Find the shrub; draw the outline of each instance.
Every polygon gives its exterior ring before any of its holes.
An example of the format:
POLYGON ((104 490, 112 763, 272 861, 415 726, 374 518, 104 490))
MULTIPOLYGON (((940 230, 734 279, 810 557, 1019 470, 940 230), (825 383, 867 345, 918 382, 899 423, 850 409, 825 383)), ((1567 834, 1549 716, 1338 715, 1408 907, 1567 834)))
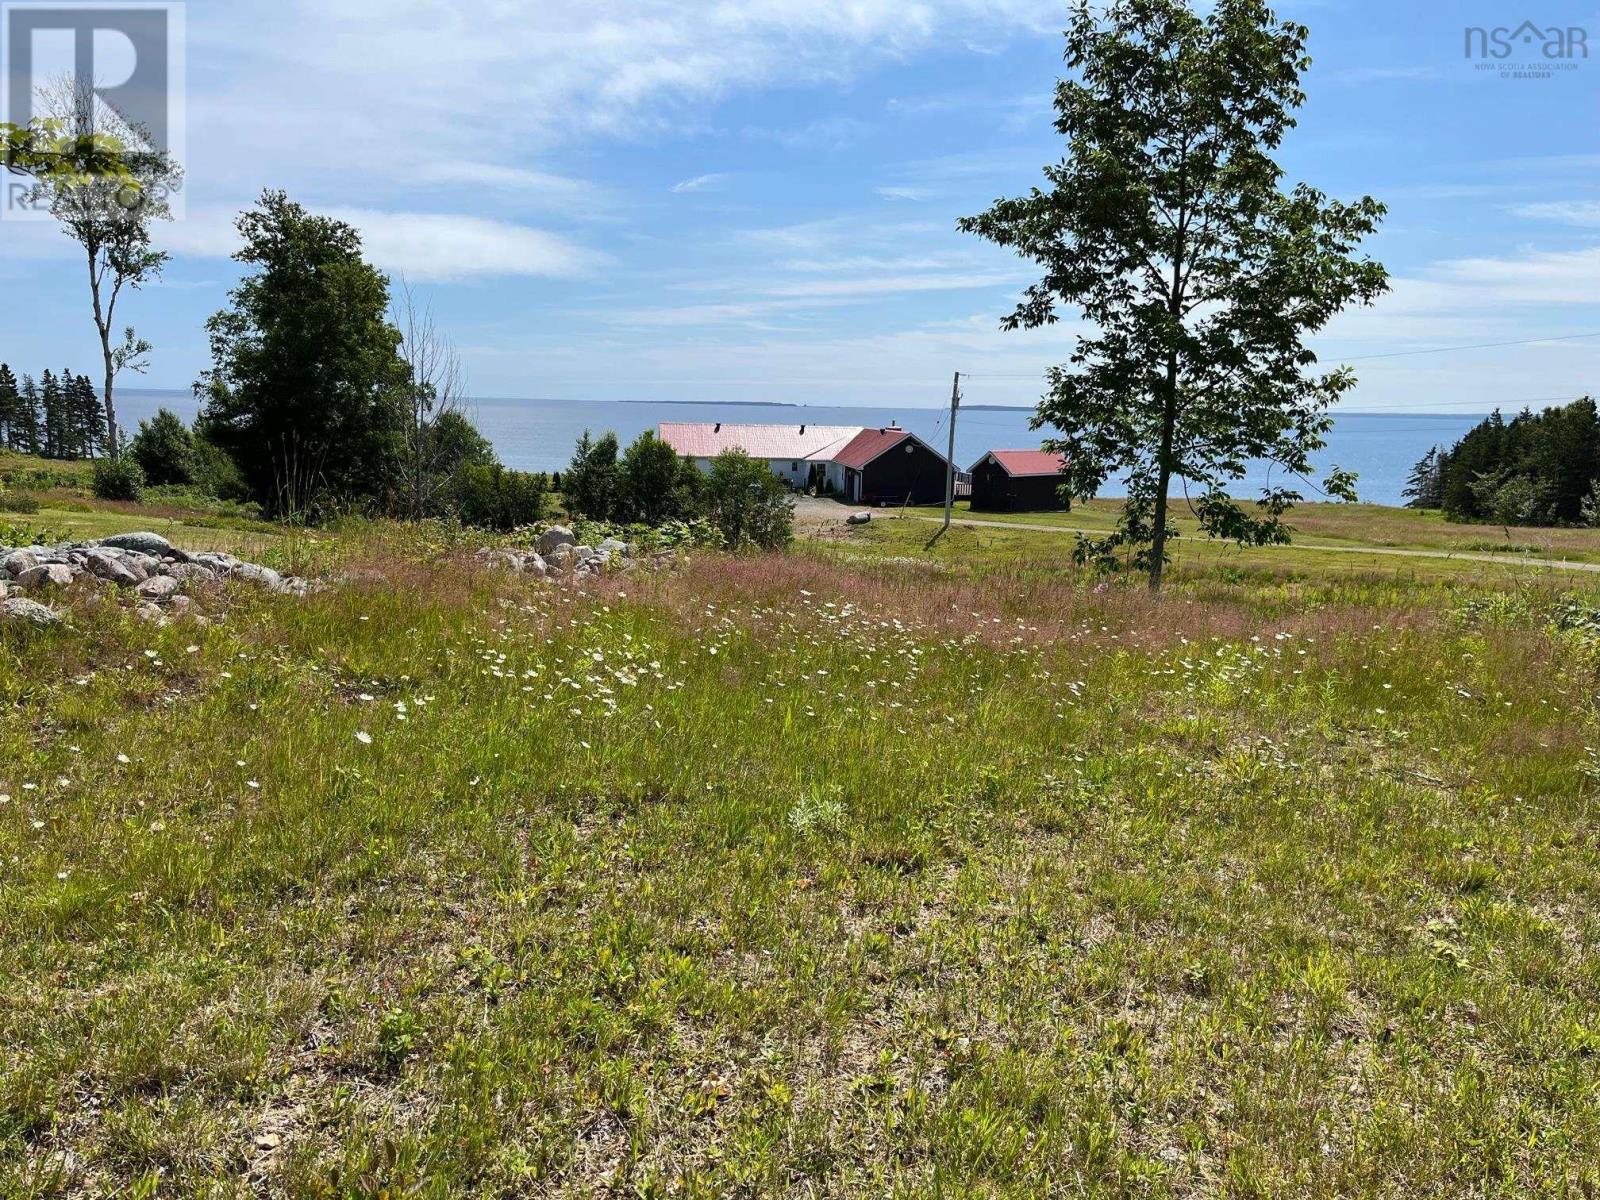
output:
POLYGON ((195 437, 178 416, 167 408, 161 408, 153 419, 140 421, 138 432, 129 445, 128 454, 140 467, 148 484, 155 485, 186 485, 195 482, 195 437))
POLYGON ((96 497, 103 500, 138 501, 143 497, 144 475, 138 464, 128 456, 116 459, 102 459, 95 462, 92 479, 92 491, 96 497))
POLYGON ((547 486, 547 477, 541 474, 516 471, 495 465, 465 465, 457 475, 455 487, 457 513, 463 523, 503 531, 531 524, 540 518, 547 486))
POLYGON ((24 492, 0 494, 0 511, 24 514, 30 514, 37 513, 41 506, 37 497, 30 493, 24 492))
POLYGON ((777 549, 787 545, 793 539, 793 504, 786 487, 763 462, 753 459, 741 450, 728 450, 714 458, 705 489, 710 518, 729 549, 740 550, 750 548, 777 549))

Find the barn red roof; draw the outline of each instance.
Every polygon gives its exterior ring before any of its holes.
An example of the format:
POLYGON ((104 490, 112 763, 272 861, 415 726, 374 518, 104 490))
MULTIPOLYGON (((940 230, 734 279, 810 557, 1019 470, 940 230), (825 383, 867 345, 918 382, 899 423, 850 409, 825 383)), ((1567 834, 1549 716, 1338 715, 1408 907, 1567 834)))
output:
POLYGON ((819 452, 847 441, 862 431, 861 427, 811 424, 745 424, 722 422, 680 422, 662 421, 659 426, 659 435, 680 456, 711 458, 729 449, 742 449, 753 458, 802 460, 818 456, 819 452))
POLYGON ((831 455, 832 461, 849 468, 860 469, 910 436, 907 430, 897 427, 863 429, 857 435, 831 455))
POLYGON ((1065 461, 1062 455, 1040 450, 992 450, 984 457, 992 457, 1007 474, 1013 477, 1056 475, 1062 471, 1065 461))

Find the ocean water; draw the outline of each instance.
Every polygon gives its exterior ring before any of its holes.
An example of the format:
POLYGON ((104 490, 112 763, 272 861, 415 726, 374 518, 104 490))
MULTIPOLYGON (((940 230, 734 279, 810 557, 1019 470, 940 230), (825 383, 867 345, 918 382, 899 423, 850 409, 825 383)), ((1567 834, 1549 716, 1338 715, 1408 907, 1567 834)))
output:
MULTIPOLYGON (((567 466, 575 443, 586 429, 595 433, 614 431, 624 444, 663 420, 750 423, 885 425, 894 420, 945 453, 948 438, 947 411, 920 408, 859 408, 750 404, 720 404, 530 399, 481 399, 471 405, 478 426, 508 466, 526 470, 553 471, 567 466)), ((1327 449, 1317 457, 1322 474, 1333 464, 1357 472, 1360 499, 1390 505, 1403 503, 1401 493, 1412 466, 1432 445, 1450 445, 1483 418, 1481 414, 1346 414, 1337 414, 1327 449)), ((964 470, 990 449, 1037 447, 1041 434, 1029 430, 1030 409, 970 407, 960 410, 956 426, 956 462, 964 470)), ((130 429, 164 405, 189 419, 197 406, 189 392, 126 388, 119 392, 119 414, 130 429)), ((1234 492, 1248 497, 1268 479, 1266 470, 1255 470, 1234 492)), ((1113 480, 1101 494, 1111 496, 1121 494, 1113 480)), ((1299 489, 1311 500, 1317 495, 1303 486, 1299 489)), ((1280 471, 1273 481, 1284 482, 1280 471)))

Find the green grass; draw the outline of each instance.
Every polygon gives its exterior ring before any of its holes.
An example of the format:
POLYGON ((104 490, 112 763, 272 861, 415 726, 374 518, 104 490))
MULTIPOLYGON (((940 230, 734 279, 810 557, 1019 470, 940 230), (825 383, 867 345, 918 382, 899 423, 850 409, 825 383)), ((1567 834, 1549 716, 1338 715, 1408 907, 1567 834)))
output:
POLYGON ((698 558, 680 571, 564 588, 481 572, 454 548, 388 526, 320 534, 309 558, 354 568, 351 581, 304 600, 237 591, 196 601, 212 624, 146 625, 110 599, 79 596, 64 629, 0 633, 0 1195, 676 1195, 991 1196, 1576 1195, 1600 1186, 1600 996, 1595 682, 1600 653, 1581 619, 1600 599, 1587 580, 1426 562, 1378 571, 1183 560, 1165 598, 1072 572, 1023 531, 959 532, 929 553, 906 541, 909 521, 773 559, 698 558))
MULTIPOLYGON (((1517 527, 1450 523, 1436 510, 1423 511, 1368 504, 1313 503, 1297 506, 1288 518, 1296 546, 1367 547, 1471 553, 1486 553, 1600 564, 1600 529, 1517 527)), ((956 519, 1006 525, 1032 525, 1097 534, 1113 530, 1121 506, 1118 500, 1094 500, 1075 504, 1070 512, 997 513, 972 511, 965 500, 955 504, 956 519)), ((1181 503, 1173 520, 1183 538, 1199 540, 1199 524, 1181 503)), ((924 506, 905 510, 920 518, 942 517, 942 506, 924 506)))

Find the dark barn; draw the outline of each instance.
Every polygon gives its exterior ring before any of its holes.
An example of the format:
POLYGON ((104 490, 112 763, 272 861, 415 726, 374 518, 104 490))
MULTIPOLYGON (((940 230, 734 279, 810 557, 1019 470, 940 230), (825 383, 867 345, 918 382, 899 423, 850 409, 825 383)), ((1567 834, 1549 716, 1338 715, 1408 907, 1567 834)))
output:
POLYGON ((948 462, 943 456, 905 429, 890 427, 864 430, 833 455, 829 473, 840 472, 839 489, 846 502, 875 505, 928 504, 942 502, 945 496, 948 462))
POLYGON ((971 469, 971 510, 976 511, 1029 511, 1066 510, 1070 508, 1070 500, 1060 495, 1062 456, 1039 450, 990 450, 971 469))

